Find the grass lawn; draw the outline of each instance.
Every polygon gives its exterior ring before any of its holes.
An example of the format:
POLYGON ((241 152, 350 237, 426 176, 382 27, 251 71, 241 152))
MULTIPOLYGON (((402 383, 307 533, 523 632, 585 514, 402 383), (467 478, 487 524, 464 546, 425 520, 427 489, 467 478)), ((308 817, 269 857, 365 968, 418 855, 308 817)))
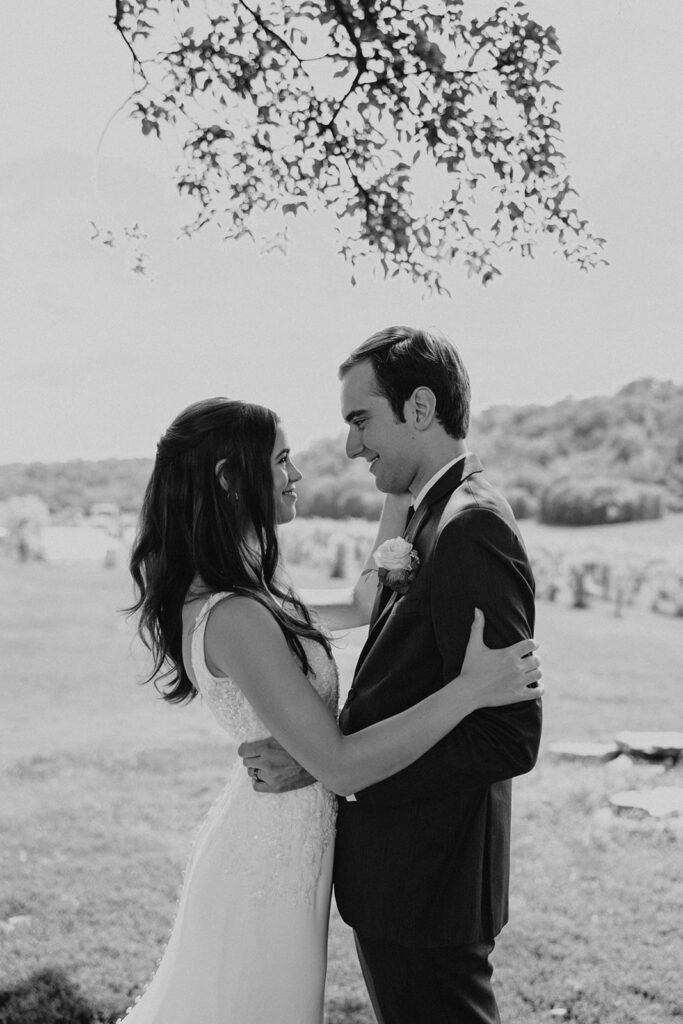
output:
MULTIPOLYGON (((0 600, 2 737, 0 823, 0 1024, 48 1024, 113 1020, 129 1004, 153 970, 171 926, 180 881, 192 834, 220 787, 234 751, 199 701, 183 709, 162 704, 152 688, 136 685, 143 663, 129 624, 115 611, 130 600, 124 571, 1 562, 0 600)), ((683 1019, 681 827, 610 815, 605 802, 611 792, 640 785, 683 785, 683 772, 644 765, 579 766, 542 757, 534 773, 516 782, 510 923, 501 936, 495 954, 497 988, 504 1024, 522 1024, 561 1019, 593 1024, 662 1024, 683 1019)), ((605 610, 578 611, 540 603, 536 636, 541 640, 547 686, 545 744, 554 739, 608 739, 621 729, 682 729, 683 627, 681 621, 633 611, 616 620, 605 610)), ((335 913, 331 926, 327 1024, 370 1024, 373 1020, 355 959, 351 935, 335 913)), ((346 686, 361 637, 351 634, 338 654, 346 686)))

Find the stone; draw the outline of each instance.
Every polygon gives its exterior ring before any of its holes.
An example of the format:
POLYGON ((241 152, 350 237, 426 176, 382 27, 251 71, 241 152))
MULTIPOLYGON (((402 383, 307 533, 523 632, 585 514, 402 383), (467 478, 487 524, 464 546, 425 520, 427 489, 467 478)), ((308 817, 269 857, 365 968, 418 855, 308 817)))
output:
POLYGON ((639 757, 649 760, 659 760, 670 759, 677 761, 683 752, 683 732, 636 732, 630 731, 617 734, 615 741, 619 749, 633 757, 639 757))
POLYGON ((621 749, 613 742, 607 742, 558 741, 549 744, 549 752, 554 756, 562 759, 593 762, 606 762, 618 757, 621 749))
POLYGON ((623 791, 612 795, 609 799, 610 804, 617 812, 628 811, 637 811, 654 818, 677 817, 683 816, 683 787, 657 787, 647 790, 633 790, 623 791))
POLYGON ((669 769, 669 762, 653 761, 645 761, 633 758, 623 751, 615 758, 609 761, 605 766, 605 774, 612 779, 614 785, 624 789, 631 787, 642 787, 652 784, 650 780, 666 773, 669 769))
POLYGON ((11 933, 17 926, 29 924, 31 920, 30 915, 14 915, 0 921, 0 930, 6 933, 11 933))
POLYGON ((612 827, 614 823, 614 815, 613 810, 609 807, 600 807, 594 811, 591 817, 591 821, 599 828, 612 827))

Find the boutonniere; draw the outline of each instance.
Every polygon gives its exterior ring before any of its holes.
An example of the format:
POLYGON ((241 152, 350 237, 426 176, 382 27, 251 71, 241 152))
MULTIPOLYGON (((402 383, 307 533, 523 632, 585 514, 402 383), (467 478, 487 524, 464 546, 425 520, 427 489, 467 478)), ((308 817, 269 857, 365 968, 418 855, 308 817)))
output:
POLYGON ((380 582, 402 596, 407 592, 417 573, 420 563, 418 554, 408 541, 401 537, 388 539, 378 547, 372 556, 378 569, 367 569, 363 575, 376 571, 380 582))

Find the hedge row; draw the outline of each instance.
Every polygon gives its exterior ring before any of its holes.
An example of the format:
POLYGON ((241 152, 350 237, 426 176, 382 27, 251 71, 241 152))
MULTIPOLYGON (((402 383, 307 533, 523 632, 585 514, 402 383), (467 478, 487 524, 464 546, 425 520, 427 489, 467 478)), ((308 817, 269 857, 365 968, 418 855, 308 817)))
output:
POLYGON ((658 489, 626 480, 614 479, 597 479, 563 478, 551 484, 541 492, 538 513, 539 521, 547 524, 572 526, 595 525, 661 518, 665 509, 662 493, 658 489))

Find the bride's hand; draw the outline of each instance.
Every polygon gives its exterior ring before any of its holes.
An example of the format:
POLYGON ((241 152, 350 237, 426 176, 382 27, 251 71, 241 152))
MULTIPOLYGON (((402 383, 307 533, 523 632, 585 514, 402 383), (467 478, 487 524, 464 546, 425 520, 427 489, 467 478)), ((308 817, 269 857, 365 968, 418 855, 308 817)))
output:
POLYGON ((413 496, 409 490, 398 494, 392 493, 386 493, 384 506, 388 511, 392 511, 403 516, 407 515, 408 509, 413 500, 413 496))
POLYGON ((490 650, 483 642, 484 616, 480 609, 476 609, 463 664, 458 679, 458 686, 465 688, 472 698, 474 708, 496 707, 535 699, 543 695, 542 674, 539 668, 540 661, 533 652, 538 649, 538 644, 532 639, 524 639, 507 648, 490 650))

